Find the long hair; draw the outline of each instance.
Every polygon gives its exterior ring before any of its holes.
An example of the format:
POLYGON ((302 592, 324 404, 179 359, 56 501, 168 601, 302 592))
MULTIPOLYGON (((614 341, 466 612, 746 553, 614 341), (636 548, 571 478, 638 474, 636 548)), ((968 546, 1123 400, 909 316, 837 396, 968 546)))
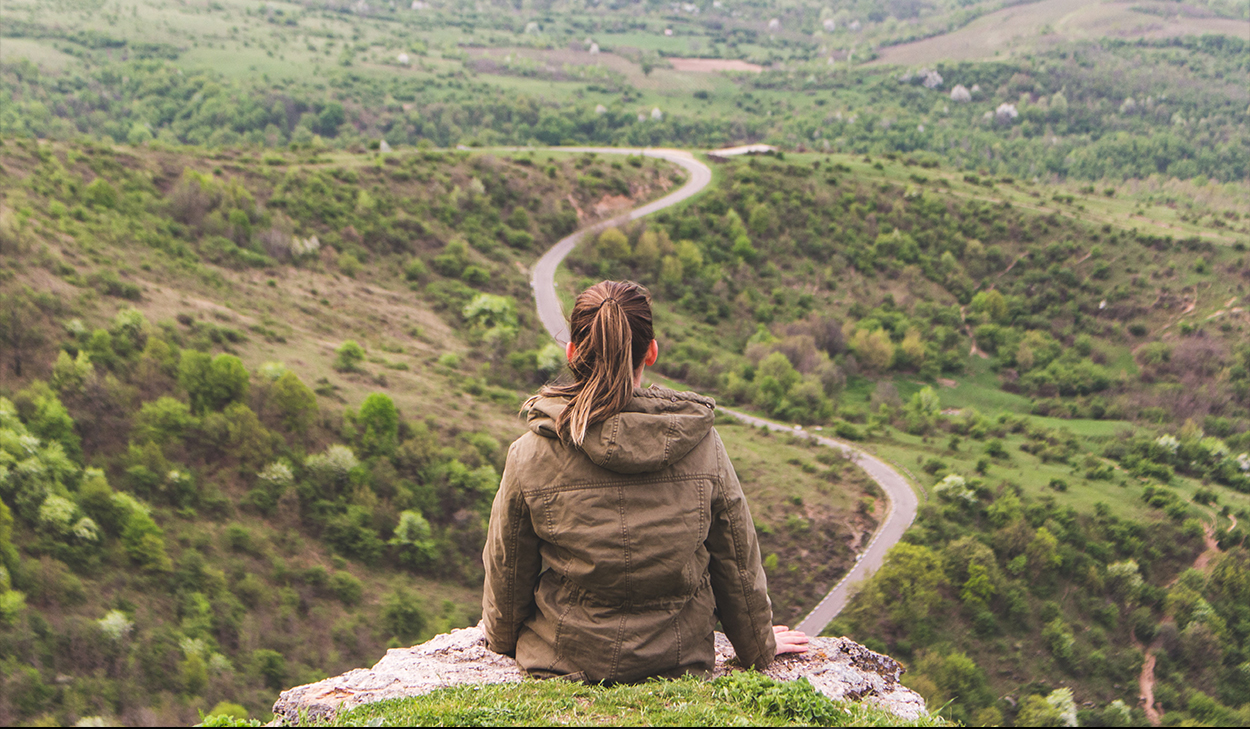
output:
POLYGON ((574 381, 561 385, 548 385, 540 391, 543 396, 570 397, 571 401, 556 420, 557 431, 563 441, 582 446, 588 426, 608 419, 624 410, 633 397, 633 376, 637 365, 641 364, 654 337, 650 296, 646 287, 631 281, 603 281, 588 288, 578 296, 570 318, 570 332, 575 351, 569 365, 574 381))

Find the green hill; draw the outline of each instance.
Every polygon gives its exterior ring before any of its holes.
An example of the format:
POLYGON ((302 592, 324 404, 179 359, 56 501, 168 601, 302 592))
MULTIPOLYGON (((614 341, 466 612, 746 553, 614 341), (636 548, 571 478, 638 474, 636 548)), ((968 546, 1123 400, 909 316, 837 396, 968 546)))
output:
POLYGON ((1136 700, 1145 655, 1154 659, 1155 695, 1169 721, 1244 722, 1250 687, 1245 678, 1246 519, 1250 514, 1250 409, 1244 300, 1245 246, 1142 232, 1109 209, 1082 209, 1040 185, 954 174, 902 160, 788 155, 722 166, 719 186, 689 206, 619 232, 609 231, 574 255, 570 291, 600 277, 635 277, 662 293, 658 331, 664 373, 740 406, 852 439, 910 472, 927 498, 915 525, 830 629, 909 662, 907 682, 953 719, 966 723, 1034 725, 1055 721, 1054 690, 1070 687, 1083 724, 1145 722, 1136 700))

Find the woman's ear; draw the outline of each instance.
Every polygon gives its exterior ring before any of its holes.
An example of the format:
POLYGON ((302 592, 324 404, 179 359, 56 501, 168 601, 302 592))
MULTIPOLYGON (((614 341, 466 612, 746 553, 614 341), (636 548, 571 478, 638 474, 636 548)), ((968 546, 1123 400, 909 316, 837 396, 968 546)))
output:
POLYGON ((658 343, 654 338, 650 344, 644 358, 644 366, 653 366, 656 362, 658 358, 658 343))
POLYGON ((576 351, 576 347, 574 343, 570 341, 566 346, 565 350, 567 359, 571 364, 574 359, 576 351))

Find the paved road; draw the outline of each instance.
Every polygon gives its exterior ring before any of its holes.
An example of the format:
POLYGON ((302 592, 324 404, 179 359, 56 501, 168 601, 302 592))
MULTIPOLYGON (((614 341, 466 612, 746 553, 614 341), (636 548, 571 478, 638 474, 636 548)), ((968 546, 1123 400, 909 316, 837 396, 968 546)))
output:
POLYGON ((576 148, 561 147, 562 151, 614 154, 637 154, 665 160, 683 167, 690 175, 683 186, 659 199, 621 215, 578 230, 556 243, 534 265, 531 282, 540 319, 547 331, 561 344, 566 344, 570 337, 556 290, 554 279, 556 271, 562 261, 587 233, 596 233, 609 227, 618 226, 683 201, 703 190, 712 180, 711 170, 686 151, 663 149, 576 148))
MULTIPOLYGON (((915 517, 919 501, 904 477, 881 460, 852 445, 720 406, 720 410, 753 426, 815 439, 818 443, 848 453, 883 490, 888 500, 888 510, 872 540, 848 573, 795 628, 816 636, 846 606, 852 586, 874 573, 882 564, 889 549, 898 542, 915 517)), ((579 230, 561 240, 545 253, 534 266, 532 283, 539 317, 547 331, 561 344, 567 343, 569 334, 554 282, 555 270, 585 235, 639 218, 689 198, 704 189, 711 181, 711 170, 687 152, 663 149, 561 148, 566 151, 612 154, 638 154, 667 160, 684 168, 690 174, 686 184, 662 198, 622 215, 579 230)))

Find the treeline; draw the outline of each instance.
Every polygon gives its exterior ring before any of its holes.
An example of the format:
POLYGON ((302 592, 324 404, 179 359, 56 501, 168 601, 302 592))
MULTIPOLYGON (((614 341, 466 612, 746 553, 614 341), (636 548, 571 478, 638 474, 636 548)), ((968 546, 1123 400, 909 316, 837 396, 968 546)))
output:
MULTIPOLYGON (((1229 182, 1245 180, 1247 132, 1243 111, 1250 97, 1236 80, 1246 75, 1247 41, 1227 36, 1204 36, 1140 42, 1103 41, 1074 44, 1014 61, 939 63, 933 67, 942 84, 933 90, 923 84, 927 77, 912 70, 879 75, 814 73, 806 79, 780 71, 764 72, 748 83, 755 88, 818 94, 816 108, 792 109, 783 128, 773 131, 773 138, 793 146, 859 153, 930 153, 958 167, 999 175, 1121 180, 1159 175, 1186 178, 1198 176, 1229 182), (957 85, 969 93, 957 100, 952 93, 957 85), (831 90, 831 106, 819 97, 831 90)), ((745 111, 752 111, 751 103, 739 103, 745 111)))
POLYGON ((0 65, 0 134, 70 139, 82 134, 138 145, 154 139, 170 144, 268 147, 324 145, 355 149, 384 139, 391 145, 601 144, 619 146, 668 145, 710 147, 763 140, 792 148, 867 153, 927 153, 961 168, 996 175, 1118 180, 1156 175, 1235 182, 1247 178, 1247 131, 1243 111, 1250 98, 1236 81, 1246 74, 1246 41, 1222 35, 1132 43, 1108 41, 1070 45, 1019 61, 936 65, 942 84, 929 90, 919 74, 858 69, 833 74, 822 64, 807 75, 772 70, 744 80, 732 115, 707 109, 694 116, 666 109, 662 119, 639 119, 628 90, 602 112, 572 97, 548 98, 516 93, 461 70, 429 74, 377 75, 348 67, 328 70, 323 81, 231 80, 209 71, 187 73, 160 59, 83 65, 59 74, 43 73, 26 60, 0 65), (764 105, 752 90, 793 90, 793 98, 764 105), (956 84, 970 90, 966 102, 950 97, 956 84))

